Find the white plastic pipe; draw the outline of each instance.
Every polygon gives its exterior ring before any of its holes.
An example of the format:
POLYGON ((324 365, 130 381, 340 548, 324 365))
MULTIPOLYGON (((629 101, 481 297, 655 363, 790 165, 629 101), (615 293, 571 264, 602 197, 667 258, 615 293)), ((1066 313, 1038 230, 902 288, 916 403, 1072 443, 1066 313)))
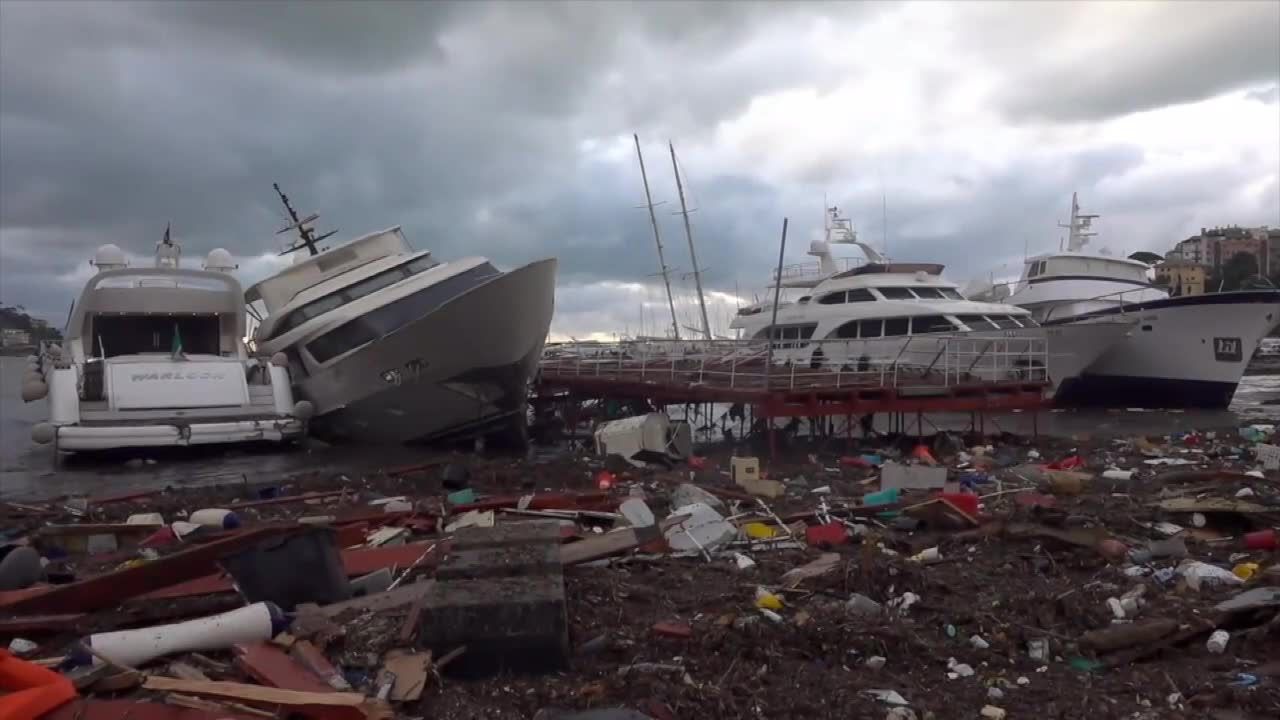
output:
POLYGON ((282 611, 274 603, 260 602, 225 613, 179 623, 91 635, 87 639, 87 644, 113 662, 136 667, 162 656, 175 653, 227 649, 236 643, 270 639, 285 628, 287 622, 282 611))

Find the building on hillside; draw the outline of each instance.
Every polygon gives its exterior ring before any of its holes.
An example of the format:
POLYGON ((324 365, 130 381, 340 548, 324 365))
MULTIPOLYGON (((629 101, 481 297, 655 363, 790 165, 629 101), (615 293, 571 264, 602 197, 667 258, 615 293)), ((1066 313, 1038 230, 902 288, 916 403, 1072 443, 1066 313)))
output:
POLYGON ((1247 228, 1236 226, 1202 228, 1201 233, 1177 244, 1173 250, 1166 254, 1167 260, 1205 265, 1212 270, 1218 270, 1239 252, 1252 255, 1257 262, 1260 274, 1268 276, 1280 272, 1280 229, 1273 229, 1266 226, 1247 228))
POLYGON ((6 328, 0 331, 0 347, 23 347, 31 345, 31 335, 29 331, 21 329, 11 328, 6 328))
POLYGON ((1171 295, 1176 296, 1204 294, 1205 288, 1207 269, 1204 265, 1183 260, 1165 260, 1167 261, 1155 267, 1156 284, 1166 287, 1171 295))

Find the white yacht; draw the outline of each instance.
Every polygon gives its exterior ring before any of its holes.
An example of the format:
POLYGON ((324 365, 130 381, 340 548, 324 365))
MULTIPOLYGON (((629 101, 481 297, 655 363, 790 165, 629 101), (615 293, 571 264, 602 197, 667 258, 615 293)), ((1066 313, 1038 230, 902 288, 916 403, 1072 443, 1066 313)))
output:
POLYGON ((890 262, 871 247, 859 241, 849 219, 840 217, 836 207, 827 209, 825 239, 812 242, 807 254, 818 257, 818 262, 785 267, 774 283, 805 293, 794 301, 779 302, 774 326, 772 299, 740 309, 731 326, 748 339, 774 338, 775 358, 795 362, 871 365, 898 360, 907 352, 927 363, 949 339, 1006 340, 1000 352, 1026 352, 1027 358, 1013 363, 1029 367, 1043 366, 1053 386, 1079 373, 1132 329, 1132 318, 1120 318, 1048 330, 1040 326, 1027 310, 1006 304, 969 301, 942 274, 942 264, 890 262), (832 256, 833 244, 855 245, 866 255, 868 262, 862 265, 832 256), (1047 339, 1047 360, 1035 357, 1032 348, 1047 339))
POLYGON ((313 408, 309 402, 294 402, 284 356, 267 361, 249 355, 244 342, 246 326, 242 287, 230 273, 234 268, 230 255, 220 248, 208 253, 203 270, 180 268, 180 246, 166 235, 158 245, 154 268, 129 268, 124 253, 114 245, 102 245, 91 263, 98 269, 72 307, 62 346, 48 346, 29 366, 22 390, 24 401, 48 398, 49 421, 35 425, 32 440, 68 451, 252 441, 284 441, 302 436, 313 408))
POLYGON ((1066 250, 1027 259, 1021 278, 1004 300, 1027 309, 1047 328, 1063 328, 1104 318, 1135 317, 1137 326, 1127 339, 1108 350, 1079 377, 1068 382, 1060 390, 1055 402, 1064 405, 1107 406, 1225 408, 1230 404, 1237 385, 1260 341, 1280 323, 1280 290, 1260 290, 1175 296, 1148 280, 1148 266, 1140 261, 1084 252, 1096 215, 1080 214, 1077 196, 1073 194, 1066 250))
POLYGON ((317 216, 301 219, 280 193, 294 224, 280 232, 298 231, 302 241, 285 252, 304 250, 290 267, 252 286, 244 298, 259 321, 253 339, 260 352, 286 354, 298 395, 316 404, 311 433, 326 440, 394 443, 504 433, 517 443, 525 437, 527 385, 541 355, 553 313, 556 260, 547 258, 504 273, 480 256, 440 262, 427 251, 413 251, 398 226, 369 234, 332 249, 321 249, 309 225, 317 216))

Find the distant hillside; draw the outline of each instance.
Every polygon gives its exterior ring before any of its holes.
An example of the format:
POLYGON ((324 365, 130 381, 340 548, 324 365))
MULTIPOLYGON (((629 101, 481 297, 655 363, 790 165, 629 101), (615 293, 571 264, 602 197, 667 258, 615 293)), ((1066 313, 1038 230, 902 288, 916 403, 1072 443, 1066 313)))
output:
POLYGON ((37 344, 43 340, 62 341, 60 330, 49 326, 44 320, 30 317, 23 306, 8 306, 0 305, 0 330, 10 329, 23 330, 30 333, 32 343, 37 344))

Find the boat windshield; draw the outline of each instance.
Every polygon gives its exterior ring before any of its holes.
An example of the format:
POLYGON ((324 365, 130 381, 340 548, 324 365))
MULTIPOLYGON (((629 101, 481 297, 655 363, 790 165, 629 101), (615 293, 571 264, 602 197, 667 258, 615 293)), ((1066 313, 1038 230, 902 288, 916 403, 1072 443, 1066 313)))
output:
POLYGON ((438 265, 430 255, 423 255, 383 271, 305 304, 289 313, 276 327, 268 339, 274 338, 291 330, 314 318, 321 316, 357 299, 364 297, 438 265))

